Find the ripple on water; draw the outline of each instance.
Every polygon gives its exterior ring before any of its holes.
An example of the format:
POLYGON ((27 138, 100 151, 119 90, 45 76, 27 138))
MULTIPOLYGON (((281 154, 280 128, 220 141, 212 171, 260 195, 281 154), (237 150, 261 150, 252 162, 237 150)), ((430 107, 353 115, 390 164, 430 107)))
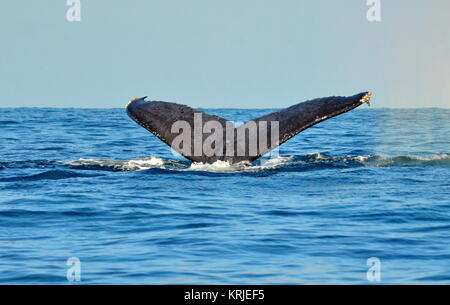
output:
MULTIPOLYGON (((219 162, 212 164, 193 164, 171 153, 167 146, 129 119, 122 109, 0 109, 0 246, 0 283, 66 284, 67 258, 79 257, 82 264, 82 283, 91 284, 187 283, 202 284, 276 284, 285 283, 366 284, 367 258, 378 257, 382 264, 382 283, 409 283, 448 284, 450 216, 449 201, 450 159, 448 136, 450 132, 450 110, 397 110, 367 109, 357 110, 310 128, 280 147, 280 157, 263 159, 248 165, 219 162)), ((242 121, 263 115, 271 110, 219 110, 213 114, 242 121)))

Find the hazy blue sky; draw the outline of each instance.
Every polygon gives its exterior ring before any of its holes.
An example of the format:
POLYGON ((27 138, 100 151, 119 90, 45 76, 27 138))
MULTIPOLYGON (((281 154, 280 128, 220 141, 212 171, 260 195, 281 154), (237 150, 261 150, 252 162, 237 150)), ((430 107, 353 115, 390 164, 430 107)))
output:
POLYGON ((366 20, 367 0, 222 0, 81 0, 81 22, 70 23, 66 20, 67 0, 43 0, 35 1, 15 0, 0 2, 0 107, 39 106, 66 107, 123 107, 130 98, 148 95, 150 99, 178 102, 196 107, 211 107, 270 108, 287 106, 310 98, 334 95, 349 95, 370 89, 374 94, 373 105, 379 107, 450 107, 450 0, 382 0, 382 21, 371 23, 366 20))

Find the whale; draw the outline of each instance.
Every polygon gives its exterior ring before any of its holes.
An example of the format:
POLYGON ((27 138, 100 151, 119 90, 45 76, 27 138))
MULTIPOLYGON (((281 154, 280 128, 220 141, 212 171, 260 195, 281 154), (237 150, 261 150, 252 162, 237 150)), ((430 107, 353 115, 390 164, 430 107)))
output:
POLYGON ((250 163, 265 155, 301 132, 319 123, 352 110, 364 104, 369 103, 372 96, 372 92, 364 92, 349 96, 337 96, 318 98, 302 102, 249 121, 239 125, 225 119, 185 105, 175 103, 159 101, 148 101, 146 97, 131 99, 125 107, 129 117, 184 157, 193 162, 210 164, 219 161, 224 161, 231 164, 242 163, 250 163))

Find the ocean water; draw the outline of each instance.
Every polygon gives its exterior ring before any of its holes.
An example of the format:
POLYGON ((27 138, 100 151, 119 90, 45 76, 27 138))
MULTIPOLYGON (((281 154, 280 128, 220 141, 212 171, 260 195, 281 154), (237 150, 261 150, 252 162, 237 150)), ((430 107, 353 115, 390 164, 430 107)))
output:
MULTIPOLYGON (((361 107, 309 129, 282 145, 278 157, 267 158, 248 167, 193 164, 173 154, 167 146, 127 117, 123 109, 64 109, 34 108, 0 109, 0 283, 23 284, 72 284, 67 278, 68 258, 75 257, 81 261, 81 283, 88 284, 373 284, 367 278, 369 257, 377 257, 381 263, 381 284, 450 284, 450 109, 377 109, 361 107)), ((231 120, 244 121, 273 110, 213 109, 208 111, 231 120)))

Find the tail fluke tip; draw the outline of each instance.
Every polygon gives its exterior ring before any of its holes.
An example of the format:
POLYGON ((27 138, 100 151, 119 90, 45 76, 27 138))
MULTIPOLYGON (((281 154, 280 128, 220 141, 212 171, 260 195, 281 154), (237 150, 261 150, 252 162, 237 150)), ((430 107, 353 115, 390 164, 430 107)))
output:
POLYGON ((372 96, 372 94, 373 93, 369 92, 367 93, 361 98, 360 102, 363 103, 369 103, 372 96))

